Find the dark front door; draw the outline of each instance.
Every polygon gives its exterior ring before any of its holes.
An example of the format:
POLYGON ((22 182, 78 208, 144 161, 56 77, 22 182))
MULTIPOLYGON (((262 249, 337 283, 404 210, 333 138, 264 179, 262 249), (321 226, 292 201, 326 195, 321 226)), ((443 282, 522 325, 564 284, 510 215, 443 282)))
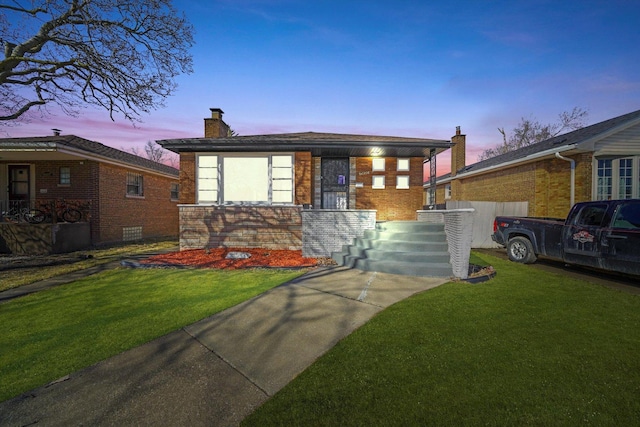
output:
POLYGON ((349 167, 349 158, 322 158, 322 209, 348 209, 349 167))
POLYGON ((28 201, 30 196, 29 191, 30 187, 29 172, 29 165, 8 165, 9 183, 9 201, 28 201))

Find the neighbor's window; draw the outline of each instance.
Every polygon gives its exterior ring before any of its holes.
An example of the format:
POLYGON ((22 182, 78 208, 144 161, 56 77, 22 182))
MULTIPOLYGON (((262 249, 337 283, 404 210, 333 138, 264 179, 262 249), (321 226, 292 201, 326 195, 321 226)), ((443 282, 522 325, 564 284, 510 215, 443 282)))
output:
POLYGON ((372 188, 375 189, 384 189, 385 187, 385 176, 375 175, 373 176, 372 177, 372 188))
POLYGON ((613 198, 626 199, 640 198, 640 156, 631 156, 626 158, 614 159, 597 159, 597 167, 594 172, 595 176, 595 187, 594 196, 595 200, 609 200, 613 198))
POLYGON ((127 179, 127 196, 144 196, 143 189, 143 176, 140 174, 129 172, 128 171, 126 181, 127 179))
POLYGON ((410 159, 403 158, 399 158, 397 161, 397 170, 400 171, 409 171, 410 169, 410 159))
POLYGON ((446 184, 445 187, 445 199, 451 199, 451 184, 446 184))
POLYGON ((619 187, 618 189, 619 199, 628 199, 633 197, 633 159, 629 158, 619 159, 619 187))
POLYGON ((289 154, 281 155, 234 155, 214 156, 202 155, 198 157, 198 203, 227 203, 231 204, 248 203, 252 204, 293 203, 293 156, 289 154))
POLYGON ((385 171, 385 158, 373 158, 372 161, 372 171, 385 171))
POLYGON ((170 194, 170 199, 173 200, 178 200, 179 198, 179 184, 177 183, 171 183, 170 194))
POLYGON ((598 160, 597 175, 597 200, 607 200, 611 199, 612 193, 612 160, 598 160))
POLYGON ((397 176, 396 188, 399 189, 409 189, 409 176, 397 176))
POLYGON ((59 170, 59 184, 62 185, 70 185, 70 167, 60 167, 59 170))

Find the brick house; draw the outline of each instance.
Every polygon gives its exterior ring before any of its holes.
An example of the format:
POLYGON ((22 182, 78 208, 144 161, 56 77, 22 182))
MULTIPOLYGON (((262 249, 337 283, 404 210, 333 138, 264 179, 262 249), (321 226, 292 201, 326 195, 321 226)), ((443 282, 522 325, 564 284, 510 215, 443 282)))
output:
POLYGON ((466 137, 458 128, 451 141, 451 173, 425 183, 428 204, 441 205, 448 201, 528 202, 528 216, 565 218, 573 203, 592 200, 640 198, 640 110, 570 132, 544 141, 467 166, 465 162, 466 137))
MULTIPOLYGON (((335 229, 337 215, 344 221, 364 222, 394 220, 416 220, 416 211, 423 207, 423 170, 425 160, 435 162, 435 154, 450 147, 449 141, 415 138, 319 133, 312 132, 245 136, 230 136, 229 126, 222 120, 222 109, 211 108, 211 117, 204 119, 204 138, 171 139, 157 141, 161 146, 180 155, 180 243, 182 249, 210 247, 253 247, 302 249, 303 216, 321 211, 327 214, 323 219, 316 217, 310 223, 327 225, 323 230, 335 229)), ((325 232, 316 228, 315 234, 325 232)))
MULTIPOLYGON (((62 198, 71 207, 80 209, 83 214, 82 222, 87 224, 88 242, 94 245, 120 242, 155 237, 176 237, 178 233, 178 221, 179 173, 177 169, 92 141, 71 135, 61 135, 56 131, 53 136, 12 138, 0 139, 0 204, 3 212, 9 211, 12 206, 27 206, 38 209, 62 198)), ((0 223, 4 227, 10 224, 0 223)))

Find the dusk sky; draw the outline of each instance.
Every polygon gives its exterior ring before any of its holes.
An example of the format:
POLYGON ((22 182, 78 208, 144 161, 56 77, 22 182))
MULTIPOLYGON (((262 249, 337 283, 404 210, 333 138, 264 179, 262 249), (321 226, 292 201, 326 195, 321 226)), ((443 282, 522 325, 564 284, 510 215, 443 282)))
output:
MULTIPOLYGON (((179 77, 177 93, 166 100, 166 106, 144 116, 136 127, 119 116, 112 123, 106 111, 87 109, 76 119, 61 114, 18 126, 0 127, 0 131, 14 137, 51 135, 51 127, 118 148, 142 147, 149 140, 203 136, 203 121, 212 106, 225 110, 224 120, 240 135, 312 131, 450 139, 458 125, 467 136, 467 164, 475 162, 480 151, 502 142, 497 127, 512 129, 525 117, 548 123, 557 121, 558 114, 578 106, 589 111, 588 124, 640 109, 640 2, 636 0, 570 1, 355 1, 221 0, 215 1, 181 0, 173 2, 195 25, 194 74, 179 77)), ((449 158, 438 158, 440 174, 449 170, 449 158)))

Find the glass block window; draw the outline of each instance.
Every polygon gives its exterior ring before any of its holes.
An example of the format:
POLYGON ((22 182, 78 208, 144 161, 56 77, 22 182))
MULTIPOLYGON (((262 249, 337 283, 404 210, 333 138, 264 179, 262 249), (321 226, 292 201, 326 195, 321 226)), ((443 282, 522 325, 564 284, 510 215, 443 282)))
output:
POLYGON ((397 176, 396 188, 399 189, 409 189, 409 176, 397 176))
POLYGON ((385 187, 385 176, 378 175, 374 175, 373 177, 372 175, 372 188, 375 189, 384 189, 385 187))
POLYGON ((385 171, 385 158, 373 158, 372 161, 372 171, 385 171))

